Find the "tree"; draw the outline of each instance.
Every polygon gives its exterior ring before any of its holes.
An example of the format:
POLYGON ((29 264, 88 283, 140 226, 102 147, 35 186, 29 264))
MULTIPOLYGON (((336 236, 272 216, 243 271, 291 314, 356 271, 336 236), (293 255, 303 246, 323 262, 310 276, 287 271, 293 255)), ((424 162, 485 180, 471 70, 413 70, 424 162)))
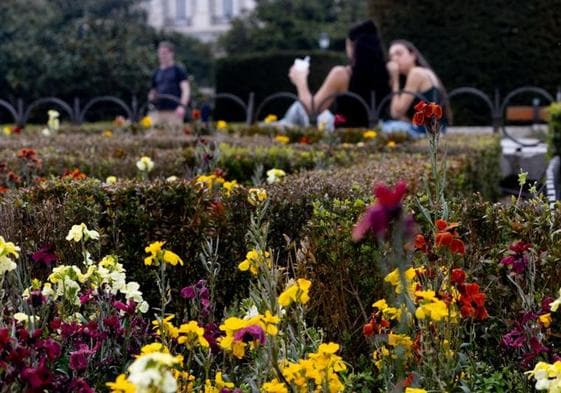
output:
POLYGON ((249 14, 236 19, 232 23, 232 29, 220 38, 219 42, 228 54, 240 54, 253 52, 302 49, 309 50, 318 48, 318 40, 321 32, 328 33, 331 43, 331 49, 342 50, 348 29, 354 23, 365 18, 366 12, 366 2, 357 0, 257 0, 255 9, 249 14))
POLYGON ((20 97, 28 101, 43 96, 55 95, 68 100, 76 96, 83 98, 108 94, 119 96, 128 100, 133 95, 144 97, 149 87, 151 73, 157 64, 155 48, 160 39, 172 39, 176 44, 179 61, 184 62, 190 72, 206 83, 210 80, 210 48, 196 40, 178 34, 159 32, 147 25, 145 11, 139 6, 140 0, 2 0, 0 4, 0 43, 0 97, 11 100, 20 97))
POLYGON ((484 2, 468 2, 461 0, 405 0, 397 2, 390 0, 369 0, 370 15, 378 22, 385 39, 404 38, 411 40, 429 60, 449 88, 468 85, 477 87, 491 94, 497 87, 503 95, 515 88, 525 85, 538 85, 554 93, 561 81, 561 30, 559 23, 561 19, 561 0, 535 0, 531 1, 491 0, 484 2))

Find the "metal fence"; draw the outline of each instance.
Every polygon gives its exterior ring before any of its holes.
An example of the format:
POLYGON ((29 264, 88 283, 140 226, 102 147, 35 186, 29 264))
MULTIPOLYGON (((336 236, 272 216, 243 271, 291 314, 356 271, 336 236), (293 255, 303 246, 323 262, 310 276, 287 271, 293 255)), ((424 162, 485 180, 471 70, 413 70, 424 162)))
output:
MULTIPOLYGON (((127 118, 135 122, 142 118, 149 110, 150 103, 146 102, 140 105, 136 97, 132 98, 130 104, 119 98, 109 95, 92 98, 83 105, 80 99, 75 98, 72 105, 56 97, 47 97, 36 100, 27 105, 20 98, 13 104, 0 98, 0 109, 8 112, 18 126, 25 126, 34 110, 41 108, 56 108, 61 110, 72 123, 81 124, 85 121, 86 115, 92 111, 101 104, 110 105, 117 108, 127 118)), ((492 97, 477 88, 471 87, 461 87, 451 90, 448 94, 448 98, 453 108, 456 96, 471 96, 482 102, 489 109, 488 126, 492 126, 495 132, 501 131, 505 136, 522 145, 529 146, 511 136, 507 130, 505 112, 515 97, 530 93, 535 97, 532 104, 537 117, 540 106, 548 105, 555 100, 561 101, 561 87, 557 92, 555 97, 543 88, 532 86, 524 86, 511 91, 502 99, 497 89, 492 97)), ((298 96, 290 92, 279 92, 266 97, 256 106, 253 92, 249 96, 247 102, 235 95, 227 93, 219 93, 209 97, 211 106, 215 106, 217 100, 226 100, 234 103, 239 109, 248 125, 258 121, 263 115, 263 109, 272 102, 283 99, 298 101, 298 96)), ((329 100, 344 96, 356 100, 358 106, 362 107, 368 117, 370 126, 375 126, 390 103, 393 93, 379 100, 373 93, 370 106, 362 97, 350 92, 331 95, 325 99, 329 100)), ((312 109, 309 114, 313 121, 317 115, 315 108, 322 108, 324 101, 316 105, 312 101, 312 109)), ((179 102, 177 97, 166 95, 159 95, 158 99, 179 102)), ((409 94, 421 99, 422 97, 412 92, 402 91, 401 94, 409 94)))

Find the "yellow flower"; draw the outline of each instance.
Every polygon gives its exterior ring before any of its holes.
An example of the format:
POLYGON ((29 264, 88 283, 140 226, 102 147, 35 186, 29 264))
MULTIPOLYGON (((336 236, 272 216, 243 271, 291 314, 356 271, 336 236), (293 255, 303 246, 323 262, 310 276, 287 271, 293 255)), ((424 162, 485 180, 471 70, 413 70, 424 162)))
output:
POLYGON ((311 281, 304 279, 298 279, 295 283, 291 285, 283 292, 282 292, 278 298, 278 303, 282 306, 286 307, 290 306, 294 302, 299 302, 305 305, 309 300, 309 290, 311 286, 311 281))
POLYGON ((389 345, 395 348, 395 347, 400 346, 407 350, 411 349, 411 348, 413 344, 412 339, 408 336, 404 334, 397 334, 389 333, 388 336, 388 345, 389 345))
POLYGON ((266 190, 259 188, 250 188, 248 191, 248 201, 251 205, 256 206, 267 199, 267 194, 266 190))
POLYGON ((162 248, 164 241, 155 241, 145 248, 145 252, 150 253, 149 257, 145 257, 144 261, 145 265, 154 265, 158 266, 161 262, 176 266, 178 263, 183 266, 183 262, 179 256, 171 251, 163 249, 162 248))
POLYGON ((264 316, 261 316, 261 321, 260 321, 263 328, 267 335, 268 334, 274 336, 278 334, 278 329, 277 325, 280 321, 280 317, 272 315, 272 313, 271 312, 267 310, 264 316))
POLYGON ((244 271, 250 271, 252 275, 257 275, 261 267, 266 262, 269 267, 271 265, 270 256, 268 252, 263 252, 259 250, 250 250, 246 255, 246 259, 238 265, 239 270, 244 271))
POLYGON ((218 120, 216 125, 217 129, 222 130, 226 129, 228 126, 227 122, 223 120, 218 120))
POLYGON ((152 127, 152 120, 150 116, 144 116, 141 120, 140 122, 141 126, 145 128, 149 128, 152 127))
POLYGON ((169 352, 168 348, 163 345, 164 344, 158 342, 154 342, 154 343, 144 345, 141 349, 141 353, 135 357, 138 357, 147 354, 157 352, 169 353, 169 352))
POLYGON ((288 390, 286 386, 275 378, 271 381, 263 384, 261 390, 264 393, 288 393, 288 390))
POLYGON ((12 128, 7 126, 3 128, 3 130, 4 134, 8 136, 12 134, 12 128))
POLYGON ((377 137, 377 132, 373 130, 368 130, 363 133, 363 138, 366 139, 373 139, 377 137))
POLYGON ((551 313, 547 313, 547 314, 540 315, 538 319, 539 319, 540 322, 544 327, 549 328, 552 322, 551 313))
MULTIPOLYGON (((398 268, 396 268, 385 277, 384 281, 389 283, 395 287, 396 293, 401 294, 402 292, 402 285, 400 276, 398 268)), ((416 270, 413 268, 409 268, 404 272, 405 280, 409 285, 416 276, 416 270)), ((413 286, 417 286, 414 283, 413 286)), ((410 290, 411 293, 411 287, 410 290)))
POLYGON ((397 145, 395 141, 390 141, 392 140, 388 141, 386 146, 391 149, 395 148, 397 145))
POLYGON ((278 142, 282 144, 288 144, 290 142, 290 138, 288 136, 284 135, 278 135, 273 139, 278 142))
POLYGON ((558 309, 561 304, 561 288, 559 291, 559 297, 554 301, 550 303, 550 308, 552 312, 557 312, 558 309))
POLYGON ((173 325, 171 321, 176 315, 172 314, 166 317, 162 320, 157 319, 152 321, 153 328, 158 336, 161 336, 163 333, 172 338, 177 338, 179 334, 179 329, 173 325))
POLYGON ((415 316, 419 319, 431 318, 434 321, 440 321, 448 315, 448 308, 445 302, 435 297, 434 291, 417 291, 415 294, 423 299, 422 304, 416 309, 415 316))
POLYGON ((116 184, 117 180, 118 179, 114 176, 108 176, 106 179, 106 184, 111 185, 116 184))
POLYGON ((275 114, 268 114, 264 120, 265 124, 269 124, 278 120, 277 116, 275 114))
POLYGON ((215 184, 224 184, 225 180, 221 177, 217 176, 213 174, 214 175, 203 175, 199 176, 195 179, 195 183, 204 187, 210 190, 212 190, 215 184))
POLYGON ((179 336, 177 342, 180 344, 185 344, 186 347, 191 348, 198 344, 202 347, 207 348, 209 347, 209 343, 204 337, 204 328, 200 327, 196 321, 192 321, 181 325, 178 330, 179 336))
POLYGON ((128 381, 124 374, 120 374, 117 378, 115 382, 110 382, 106 383, 106 387, 110 388, 112 393, 135 393, 136 389, 135 385, 128 381))
POLYGON ((112 137, 113 135, 113 134, 112 130, 107 129, 102 132, 102 136, 108 138, 112 137))
POLYGON ((223 188, 227 197, 231 196, 233 189, 239 187, 239 186, 236 180, 232 180, 234 181, 227 181, 222 184, 223 188))
POLYGON ((231 389, 235 387, 234 383, 224 381, 222 377, 222 373, 221 372, 217 372, 215 378, 215 387, 220 391, 224 388, 231 389))
POLYGON ((405 393, 426 393, 428 392, 424 389, 420 388, 415 388, 407 387, 404 392, 405 393))
POLYGON ((373 309, 374 308, 377 308, 378 310, 383 311, 387 308, 388 308, 388 305, 385 299, 381 299, 372 304, 373 309))

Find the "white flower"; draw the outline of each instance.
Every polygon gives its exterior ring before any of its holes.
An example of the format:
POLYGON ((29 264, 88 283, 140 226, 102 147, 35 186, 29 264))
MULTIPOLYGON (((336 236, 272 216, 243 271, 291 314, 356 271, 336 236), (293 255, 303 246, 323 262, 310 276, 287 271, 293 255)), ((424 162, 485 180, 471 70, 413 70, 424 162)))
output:
POLYGON ((59 116, 60 116, 59 112, 58 112, 54 110, 49 110, 48 113, 49 118, 47 124, 49 131, 58 131, 58 130, 60 126, 59 116))
POLYGON ((173 183, 171 182, 176 182, 178 179, 178 177, 176 176, 171 176, 167 178, 166 181, 166 182, 173 183))
POLYGON ((137 393, 150 392, 156 390, 163 393, 174 393, 177 389, 177 384, 169 368, 180 362, 177 358, 168 353, 156 352, 144 355, 138 357, 128 368, 129 374, 128 380, 135 385, 137 393))
POLYGON ((267 176, 267 183, 270 184, 276 183, 280 181, 286 174, 283 170, 274 168, 272 169, 271 169, 266 172, 267 176))
POLYGON ((99 239, 99 233, 94 230, 88 230, 87 226, 83 222, 79 225, 73 225, 68 234, 65 240, 79 242, 83 237, 85 241, 90 239, 97 240, 99 239))
POLYGON ((149 310, 149 306, 147 302, 146 301, 142 301, 138 306, 137 304, 137 310, 144 314, 145 313, 149 310))
POLYGON ((0 276, 9 271, 14 271, 17 267, 16 263, 12 261, 12 260, 5 256, 0 256, 0 276))
POLYGON ((44 128, 43 130, 42 128, 41 134, 44 136, 50 136, 51 134, 51 132, 49 128, 44 128))
POLYGON ((26 324, 31 321, 34 323, 38 322, 39 318, 40 317, 34 316, 30 316, 24 313, 20 312, 13 314, 13 318, 18 322, 26 324))
POLYGON ((141 157, 139 161, 136 162, 136 165, 139 170, 143 172, 150 172, 154 167, 154 163, 150 157, 144 156, 142 157, 141 157))

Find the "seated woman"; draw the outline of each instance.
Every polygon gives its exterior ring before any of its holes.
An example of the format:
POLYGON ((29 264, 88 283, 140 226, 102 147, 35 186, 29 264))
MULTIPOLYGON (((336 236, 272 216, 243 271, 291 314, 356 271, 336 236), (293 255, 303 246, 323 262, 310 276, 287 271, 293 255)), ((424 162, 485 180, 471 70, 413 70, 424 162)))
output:
POLYGON ((344 66, 336 66, 332 68, 319 90, 313 96, 310 91, 307 78, 310 70, 293 66, 289 72, 289 78, 296 88, 300 102, 295 102, 289 109, 284 118, 279 121, 279 125, 294 126, 306 126, 310 124, 309 113, 319 113, 318 124, 322 124, 327 129, 333 131, 335 116, 327 110, 336 99, 337 112, 344 120, 342 126, 349 127, 368 126, 369 117, 367 112, 359 102, 354 98, 343 96, 334 99, 333 95, 348 92, 354 93, 361 97, 370 108, 371 102, 371 93, 375 92, 375 97, 381 99, 389 93, 389 76, 385 66, 384 53, 376 25, 369 20, 350 29, 346 43, 346 52, 351 64, 344 66))
POLYGON ((390 77, 390 85, 393 94, 390 105, 390 114, 394 120, 384 122, 381 129, 385 132, 405 131, 415 138, 421 136, 427 131, 422 127, 418 127, 411 124, 411 118, 413 114, 413 108, 419 101, 418 95, 426 101, 438 103, 444 107, 444 123, 450 120, 451 114, 448 103, 446 91, 442 83, 427 61, 419 51, 411 42, 400 39, 392 42, 389 51, 390 61, 386 64, 390 77), (401 80, 404 80, 403 90, 401 86, 401 80), (415 93, 417 96, 412 95, 405 92, 415 93))

